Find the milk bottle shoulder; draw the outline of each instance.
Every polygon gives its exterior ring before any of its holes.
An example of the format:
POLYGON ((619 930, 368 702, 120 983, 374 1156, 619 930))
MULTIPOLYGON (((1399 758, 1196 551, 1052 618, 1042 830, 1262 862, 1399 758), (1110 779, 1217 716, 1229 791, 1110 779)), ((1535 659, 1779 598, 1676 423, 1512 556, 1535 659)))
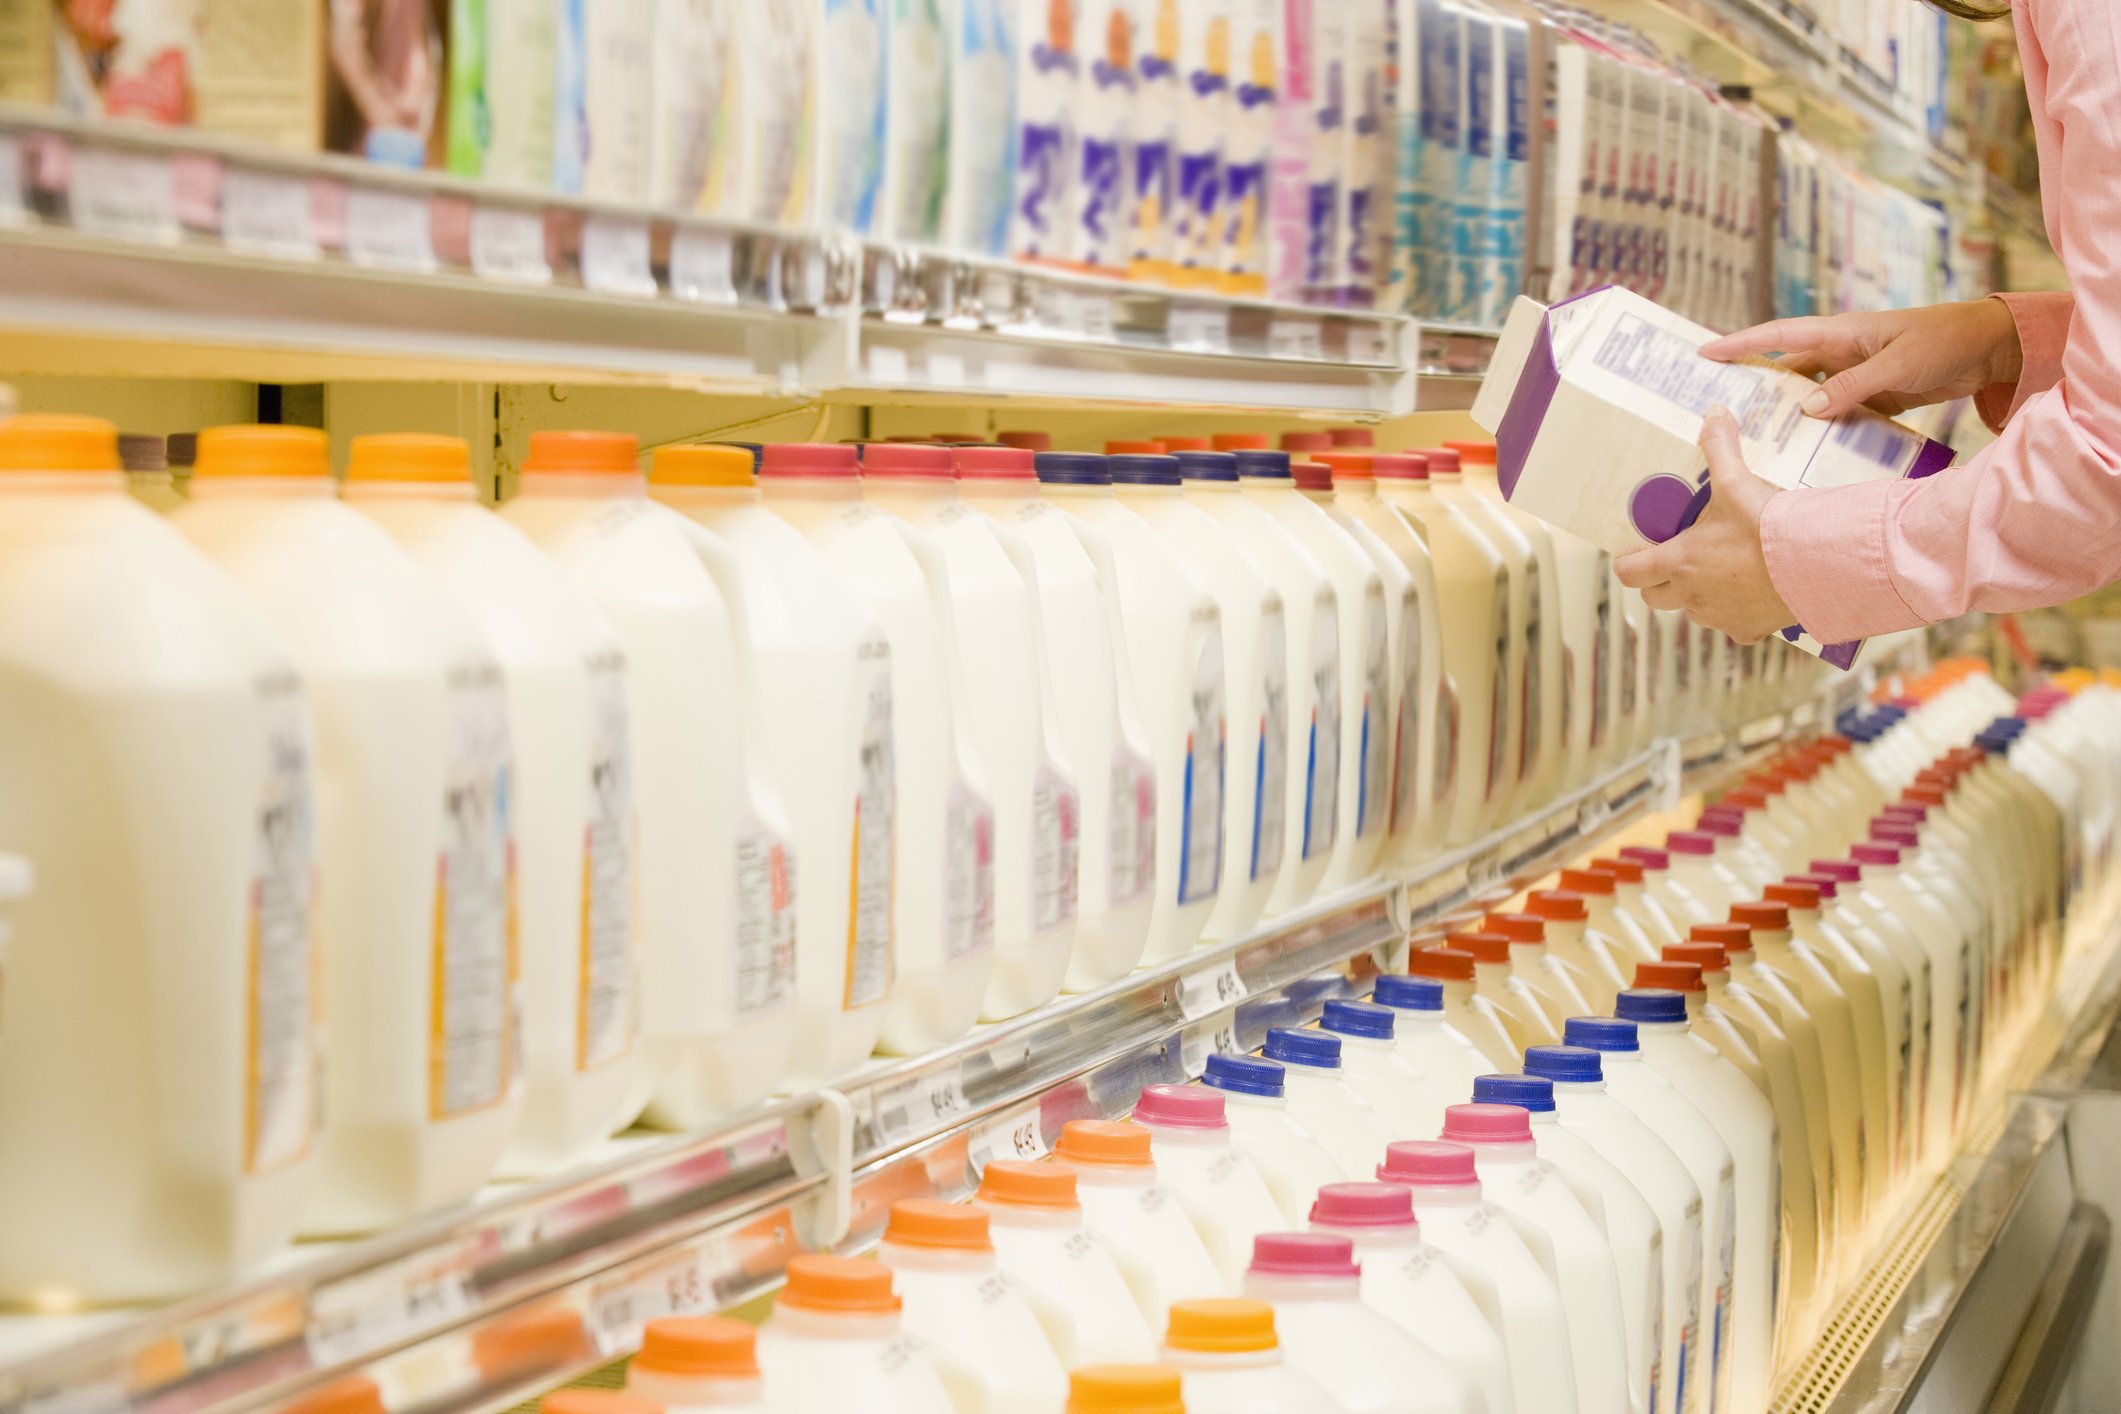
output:
MULTIPOLYGON (((1447 1079, 1424 1074, 1398 1046, 1396 1036, 1399 1014, 1387 1007, 1332 999, 1325 1004, 1319 1027, 1340 1040, 1342 1067, 1348 1086, 1376 1112, 1393 1135, 1426 1133, 1441 1125, 1443 1110, 1466 1092, 1454 1076, 1447 1079)), ((1464 1056, 1474 1059, 1468 1047, 1464 1056)))
POLYGON ((1149 1360, 1155 1347, 1152 1332, 1105 1240, 1086 1225, 1072 1167, 997 1159, 987 1165, 975 1201, 989 1216, 991 1237, 1000 1270, 1023 1287, 1051 1346, 1065 1367, 1114 1362, 1127 1363, 1149 1360))
POLYGON ((805 1254, 790 1259, 786 1283, 757 1336, 757 1359, 764 1376, 770 1410, 787 1412, 856 1407, 885 1414, 949 1414, 953 1407, 927 1346, 907 1332, 891 1266, 872 1260, 805 1254))
POLYGON ((1322 1386, 1284 1360, 1278 1342, 1274 1308, 1261 1301, 1241 1297, 1182 1302, 1172 1308, 1159 1360, 1180 1372, 1185 1399, 1189 1407, 1228 1410, 1235 1414, 1344 1414, 1343 1406, 1329 1396, 1322 1386))
POLYGON ((1154 1085, 1144 1088, 1132 1118, 1149 1132, 1158 1178, 1174 1191, 1229 1290, 1238 1286, 1258 1235, 1283 1230, 1289 1224, 1248 1153, 1234 1140, 1223 1093, 1209 1086, 1154 1085))
POLYGON ((1208 1056, 1201 1083, 1222 1093, 1234 1143, 1252 1160, 1288 1224, 1301 1222, 1320 1186, 1342 1180, 1343 1168, 1312 1134, 1288 1112, 1285 1066, 1258 1057, 1219 1055, 1208 1056))
POLYGON ((1124 1122, 1077 1120, 1065 1124, 1052 1159, 1075 1170, 1085 1225, 1105 1241, 1146 1320, 1152 1322, 1176 1301, 1227 1294, 1229 1286, 1171 1188, 1160 1181, 1147 1127, 1124 1122))
POLYGON ((1474 1078, 1493 1069, 1480 1053, 1444 1016, 1444 984, 1432 978, 1388 974, 1377 978, 1370 1001, 1394 1012, 1394 1050, 1420 1078, 1421 1085, 1436 1098, 1435 1127, 1441 1127, 1441 1109, 1461 1094, 1469 1094, 1474 1078))
POLYGON ((1342 1045, 1339 1037, 1326 1031, 1291 1028, 1271 1028, 1267 1034, 1262 1056, 1283 1066, 1290 1119, 1312 1135, 1339 1168, 1344 1178, 1363 1174, 1394 1135, 1384 1118, 1361 1097, 1341 1063, 1342 1045))
POLYGON ((1524 1046, 1517 1036, 1520 1024, 1501 1002, 1478 991, 1477 975, 1480 967, 1472 953, 1454 943, 1449 946, 1418 946, 1409 953, 1408 971, 1412 976, 1436 982, 1441 987, 1445 1022, 1465 1038, 1487 1064, 1485 1069, 1505 1068, 1524 1046))

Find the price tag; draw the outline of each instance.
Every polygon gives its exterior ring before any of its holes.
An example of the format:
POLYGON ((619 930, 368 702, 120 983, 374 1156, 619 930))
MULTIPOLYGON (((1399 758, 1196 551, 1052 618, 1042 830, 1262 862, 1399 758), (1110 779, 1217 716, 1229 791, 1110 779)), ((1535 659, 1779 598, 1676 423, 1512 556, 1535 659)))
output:
POLYGON ((437 267, 428 201, 423 194, 350 183, 346 200, 346 254, 355 264, 380 269, 431 274, 437 267))
POLYGON ((699 1251, 693 1249, 668 1262, 596 1285, 590 1295, 588 1315, 593 1335, 607 1355, 637 1349, 646 1322, 667 1316, 695 1314, 710 1309, 713 1288, 699 1251))
POLYGON ((226 170, 222 184, 221 225, 222 240, 232 249, 294 259, 316 259, 319 251, 313 222, 310 184, 308 178, 233 166, 226 170))
POLYGON ((1355 321, 1348 324, 1347 345, 1347 358, 1350 363, 1388 365, 1395 362, 1391 325, 1366 321, 1355 321))
POLYGON ((1045 1157, 1050 1151, 1043 1132, 1039 1105, 1033 1103, 983 1122, 974 1129, 969 1142, 969 1156, 976 1169, 983 1171, 991 1160, 1000 1158, 1034 1161, 1045 1157))
POLYGON ((937 350, 929 350, 925 359, 927 386, 943 390, 955 390, 968 385, 968 367, 961 355, 937 350))
POLYGON ((738 299, 734 278, 734 240, 729 234, 707 228, 680 226, 673 233, 670 260, 671 293, 678 299, 701 303, 734 304, 738 299))
POLYGON ((954 1067, 903 1081, 878 1094, 874 1125, 879 1141, 888 1144, 950 1126, 969 1113, 971 1107, 963 1090, 959 1071, 954 1067))
POLYGON ((1117 319, 1114 300, 1110 295, 1088 291, 1078 296, 1078 323, 1083 337, 1092 341, 1108 343, 1115 342, 1117 319))
POLYGON ((1229 351, 1230 311, 1226 306, 1177 302, 1170 307, 1167 323, 1167 340, 1172 349, 1224 353, 1229 351))
POLYGON ((21 140, 17 134, 0 133, 0 224, 14 225, 23 223, 28 218, 24 196, 25 184, 25 168, 21 140))
POLYGON ((531 209, 481 205, 473 208, 470 231, 471 261, 474 272, 482 278, 512 283, 543 286, 551 284, 552 272, 547 256, 545 226, 542 213, 531 209))
POLYGON ((472 1247, 467 1246, 420 1254, 320 1286, 310 1295, 307 1343, 313 1362, 320 1366, 347 1363, 465 1316, 473 1306, 470 1280, 472 1247))
POLYGON ((1234 1013, 1218 1022, 1191 1027, 1181 1032, 1181 1064, 1188 1079, 1198 1079, 1204 1072, 1208 1057, 1217 1054, 1237 1054, 1242 1051, 1237 1038, 1234 1013))
POLYGON ((865 353, 868 379, 873 383, 892 388, 904 388, 909 382, 909 360, 905 350, 890 344, 877 344, 868 348, 865 353))
POLYGON ((1034 323, 1045 334, 1072 338, 1081 337, 1083 330, 1080 302, 1074 291, 1057 285, 1039 283, 1034 288, 1034 323))
POLYGON ((584 286, 597 292, 651 297, 658 292, 650 258, 649 224, 645 221, 606 216, 590 216, 584 223, 581 241, 581 273, 584 286))
POLYGON ((95 233, 141 241, 174 242, 179 237, 174 163, 162 156, 90 147, 76 148, 72 156, 69 208, 74 225, 95 233))
POLYGON ((1268 335, 1269 355, 1275 358, 1308 361, 1322 361, 1325 356, 1322 320, 1315 317, 1296 315, 1275 314, 1270 317, 1268 335))
POLYGON ((1247 990, 1238 970, 1235 957, 1228 957, 1219 962, 1181 977, 1178 984, 1178 995, 1183 1016, 1189 1021, 1234 1005, 1245 998, 1247 990))

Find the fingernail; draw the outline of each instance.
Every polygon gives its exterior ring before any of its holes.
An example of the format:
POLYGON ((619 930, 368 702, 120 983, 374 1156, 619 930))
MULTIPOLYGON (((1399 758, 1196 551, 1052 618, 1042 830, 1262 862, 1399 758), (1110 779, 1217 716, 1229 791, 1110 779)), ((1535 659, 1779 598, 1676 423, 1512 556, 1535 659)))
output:
POLYGON ((1803 412, 1809 415, 1817 416, 1823 414, 1828 408, 1830 401, 1829 395, 1822 389, 1806 395, 1800 405, 1803 412))
POLYGON ((1721 419, 1734 420, 1733 415, 1728 408, 1720 404, 1714 404, 1709 407, 1705 416, 1708 420, 1721 419))

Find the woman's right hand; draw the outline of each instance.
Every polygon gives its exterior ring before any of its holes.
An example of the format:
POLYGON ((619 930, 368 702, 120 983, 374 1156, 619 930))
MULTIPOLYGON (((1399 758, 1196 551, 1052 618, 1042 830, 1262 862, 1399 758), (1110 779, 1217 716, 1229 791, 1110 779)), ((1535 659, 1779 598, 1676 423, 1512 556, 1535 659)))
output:
POLYGON ((1779 353, 1778 364, 1808 377, 1827 375, 1819 390, 1805 397, 1802 410, 1813 417, 1835 418, 1862 404, 1889 415, 1977 393, 1991 384, 2016 382, 2023 364, 2015 321, 2003 301, 1984 299, 1882 313, 1863 313, 1778 319, 1709 342, 1700 351, 1709 358, 1726 361, 1757 354, 1779 353))

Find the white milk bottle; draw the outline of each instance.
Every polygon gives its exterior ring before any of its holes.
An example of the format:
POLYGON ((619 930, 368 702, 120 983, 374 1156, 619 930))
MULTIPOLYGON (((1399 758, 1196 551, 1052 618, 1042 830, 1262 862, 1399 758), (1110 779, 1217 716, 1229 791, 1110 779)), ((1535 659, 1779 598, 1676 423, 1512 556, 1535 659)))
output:
POLYGON ((758 1333, 756 1349, 772 1410, 785 1412, 859 1408, 879 1414, 951 1414, 953 1407, 935 1365, 923 1343, 907 1336, 891 1267, 877 1261, 806 1253, 789 1259, 785 1283, 758 1333))
POLYGON ((1507 563, 1480 521, 1459 504, 1455 495, 1438 492, 1432 474, 1440 464, 1455 467, 1455 453, 1421 453, 1377 465, 1379 496, 1405 515, 1430 552, 1442 605, 1440 647, 1444 672, 1452 685, 1455 740, 1441 743, 1454 784, 1445 826, 1447 843, 1466 844, 1495 827, 1504 817, 1514 779, 1504 768, 1516 679, 1509 675, 1523 652, 1513 630, 1507 563))
POLYGON ((678 1129, 696 1127, 770 1094, 786 1067, 792 1030, 794 853, 777 794, 745 764, 746 700, 747 641, 730 601, 742 588, 733 558, 683 518, 647 500, 631 435, 585 431, 533 433, 515 497, 501 511, 595 599, 618 634, 628 663, 628 720, 633 732, 639 880, 641 1100, 652 1090, 656 1119, 678 1129))
POLYGON ((640 1348, 627 1364, 625 1391, 653 1401, 664 1408, 706 1408, 766 1411, 764 1383, 756 1353, 757 1329, 749 1322, 726 1316, 696 1317, 670 1316, 646 1322, 640 1348))
POLYGON ((1816 859, 1810 862, 1815 875, 1835 882, 1834 917, 1880 979, 1889 1001, 1896 991, 1901 999, 1898 1041, 1903 1053, 1903 1085, 1896 1128, 1896 1167, 1908 1177, 1924 1169, 1932 1147, 1927 1124, 1930 1093, 1940 1072, 1949 1065, 1949 1041, 1933 1028, 1931 955, 1890 898, 1873 886, 1867 868, 1849 859, 1816 859))
POLYGON ((1594 1014, 1628 984, 1634 964, 1643 959, 1612 908, 1613 876, 1602 871, 1563 870, 1559 888, 1528 893, 1525 907, 1544 922, 1549 955, 1570 967, 1575 984, 1586 999, 1588 1010, 1569 1014, 1594 1014))
POLYGON ((319 784, 317 836, 322 1005, 334 1038, 323 1103, 322 1167, 304 1219, 305 1230, 326 1235, 373 1230, 470 1196, 492 1171, 517 1115, 512 756, 505 689, 488 646, 446 591, 371 521, 336 501, 323 432, 297 427, 212 428, 200 434, 191 502, 173 517, 178 529, 229 573, 290 643, 315 714, 319 784))
POLYGON ((1759 1414, 1765 1405, 1773 1374, 1781 1209, 1775 1113, 1769 1102, 1739 1071, 1689 1030, 1684 999, 1678 992, 1636 988, 1622 992, 1616 1000, 1616 1018, 1635 1022, 1644 1063, 1660 1075, 1714 1125, 1733 1155, 1737 1226, 1729 1349, 1734 1403, 1729 1407, 1741 1414, 1759 1414))
POLYGON ((1712 806, 1702 811, 1695 827, 1697 831, 1708 834, 1716 840, 1715 856, 1740 882, 1740 897, 1755 896, 1758 890, 1782 875, 1782 866, 1763 844, 1746 833, 1743 811, 1735 807, 1712 806))
POLYGON ((1651 640, 1656 619, 1638 590, 1621 586, 1615 573, 1611 593, 1615 614, 1619 659, 1613 674, 1616 756, 1626 757, 1642 750, 1659 737, 1659 701, 1653 693, 1657 683, 1651 671, 1651 640))
POLYGON ((1273 583, 1252 557, 1232 542, 1217 522, 1186 500, 1175 457, 1121 454, 1107 459, 1116 500, 1147 523, 1152 533, 1190 568, 1215 599, 1220 609, 1229 731, 1225 753, 1223 875, 1220 894, 1203 936, 1213 942, 1243 936, 1257 923, 1273 890, 1282 858, 1281 835, 1286 826, 1288 663, 1285 605, 1273 583))
MULTIPOLYGON (((1279 874, 1265 911, 1271 917, 1308 903, 1324 877, 1338 835, 1343 674, 1338 594, 1314 555, 1253 498, 1242 493, 1234 453, 1210 451, 1176 453, 1187 500, 1207 514, 1272 579, 1285 607, 1288 651, 1284 807, 1279 874)), ((1265 843, 1255 821, 1253 849, 1265 843)))
POLYGON ((1687 925, 1725 921, 1730 903, 1753 896, 1758 885, 1739 875, 1717 857, 1717 836, 1698 830, 1670 831, 1664 846, 1670 865, 1661 878, 1660 896, 1675 919, 1687 925))
POLYGON ((1731 1377, 1732 1286, 1739 1234, 1736 1166, 1730 1146, 1700 1109, 1645 1062, 1636 1023, 1616 1017, 1571 1017, 1565 1029, 1565 1044, 1598 1052, 1608 1093, 1661 1139, 1683 1163, 1703 1200, 1703 1248, 1705 1271, 1699 1329, 1700 1356, 1690 1350, 1673 1376, 1674 1409, 1684 1409, 1694 1400, 1704 1412, 1729 1408, 1731 1377))
POLYGON ((1947 1162, 1958 1118, 1964 1113, 1975 1080, 1972 1026, 1978 1023, 1978 1004, 1969 992, 1979 975, 1980 942, 1969 934, 1971 923, 1946 906, 1942 889, 1931 887, 1904 863, 1902 846, 1870 840, 1851 845, 1850 860, 1864 867, 1863 882, 1921 942, 1930 956, 1933 1073, 1925 1121, 1934 1164, 1947 1162))
POLYGON ((1616 877, 1615 908, 1636 922, 1636 930, 1645 936, 1655 950, 1670 942, 1682 941, 1693 919, 1682 921, 1659 895, 1664 874, 1670 869, 1670 853, 1652 846, 1626 846, 1614 856, 1594 860, 1592 867, 1610 869, 1616 877))
POLYGON ((1419 1089, 1426 1094, 1421 1111, 1424 1121, 1416 1130, 1425 1133, 1441 1126, 1443 1108, 1469 1093, 1474 1079, 1494 1069, 1466 1037, 1444 1017, 1444 983, 1432 978, 1386 974, 1376 979, 1370 1001, 1393 1012, 1395 1051, 1417 1075, 1419 1089))
POLYGON ((1441 1123, 1441 1111, 1463 1094, 1421 1073, 1400 1051, 1396 1041, 1397 1013, 1387 1007, 1351 1001, 1326 1000, 1318 1028, 1339 1038, 1343 1071, 1348 1086, 1378 1114, 1392 1135, 1425 1134, 1441 1123))
POLYGON ((925 1344, 957 1414, 1037 1414, 1058 1409, 1066 1394, 1066 1375, 1023 1290, 999 1270, 987 1210, 976 1205, 915 1198, 893 1204, 877 1257, 893 1271, 907 1333, 925 1344))
POLYGON ((1514 1219, 1520 1235, 1560 1290, 1569 1323, 1579 1411, 1629 1410, 1631 1360, 1620 1283, 1612 1245, 1557 1170, 1538 1157, 1527 1112, 1515 1105, 1475 1104, 1455 1105, 1448 1110, 1441 1140, 1473 1149, 1483 1192, 1514 1219))
POLYGON ((1516 1414, 1511 1359, 1504 1334, 1490 1321, 1453 1265, 1423 1239, 1415 1217, 1409 1188, 1396 1183, 1346 1182, 1322 1186, 1309 1213, 1309 1230, 1349 1238, 1361 1270, 1360 1291, 1363 1302, 1440 1354, 1480 1392, 1488 1410, 1516 1414))
POLYGON ((1213 1054, 1206 1061, 1201 1084, 1222 1093, 1234 1142, 1252 1160, 1288 1224, 1301 1223, 1321 1185, 1341 1180, 1343 1169, 1318 1141, 1288 1111, 1285 1068, 1277 1062, 1250 1056, 1213 1054))
POLYGON ((998 1021, 1041 1005, 1057 994, 1073 950, 1076 928, 1080 811, 1074 771, 1059 737, 1052 685, 1043 650, 1038 590, 1010 558, 987 519, 967 507, 957 495, 951 453, 943 447, 876 443, 862 449, 862 491, 867 502, 932 536, 944 559, 958 649, 965 657, 971 708, 967 722, 992 794, 995 813, 994 956, 981 1016, 998 1021))
MULTIPOLYGON (((1482 931, 1497 933, 1509 940, 1512 974, 1523 981, 1556 1036, 1568 1016, 1587 1013, 1589 1002, 1583 978, 1573 963, 1558 956, 1548 945, 1548 922, 1539 910, 1520 912, 1489 912, 1483 920, 1482 931)), ((1559 923, 1564 930, 1575 920, 1564 918, 1559 923)))
POLYGON ((1702 1196, 1683 1162, 1641 1119, 1606 1092, 1600 1053, 1577 1046, 1531 1047, 1525 1056, 1525 1072, 1551 1083, 1557 1121, 1623 1171, 1655 1213, 1662 1237, 1662 1314, 1657 1393, 1651 1414, 1678 1414, 1702 1407, 1705 1397, 1699 1377, 1705 1275, 1702 1196))
POLYGON ((516 756, 514 779, 523 1024, 524 1108, 501 1162, 503 1172, 536 1175, 567 1168, 630 1119, 629 1098, 636 1103, 637 975, 634 788, 625 660, 616 633, 592 599, 518 530, 476 503, 466 442, 452 437, 409 434, 356 437, 350 450, 343 498, 378 523, 440 583, 485 636, 503 673, 516 756))
POLYGON ((1352 1240, 1335 1234, 1275 1232, 1259 1238, 1242 1289, 1246 1297, 1271 1304, 1284 1361, 1319 1384, 1349 1414, 1467 1414, 1485 1405, 1471 1381, 1428 1345, 1363 1302, 1352 1240))
POLYGON ((853 447, 775 443, 762 449, 757 475, 762 505, 794 527, 841 575, 890 643, 896 784, 895 835, 899 854, 892 872, 895 966, 878 1045, 891 1053, 918 1053, 955 1041, 976 1021, 993 958, 994 818, 968 733, 960 729, 971 711, 940 556, 925 536, 908 535, 900 522, 864 503, 853 447))
POLYGON ((1149 1133, 1157 1177, 1175 1193, 1229 1290, 1238 1286, 1258 1235, 1283 1230, 1289 1223, 1248 1153, 1234 1140, 1223 1093, 1209 1086, 1153 1085, 1144 1088, 1131 1118, 1149 1133))
POLYGON ((1319 1384, 1283 1359, 1277 1336, 1274 1308, 1263 1301, 1239 1297, 1184 1301, 1172 1307, 1158 1360, 1180 1372, 1185 1403, 1191 1409, 1228 1411, 1233 1414, 1342 1414, 1342 1408, 1319 1384))
POLYGON ((1475 1001, 1493 1007, 1511 1040, 1513 1057, 1528 1045, 1557 1043, 1559 1028, 1526 974, 1531 968, 1519 966, 1512 941, 1500 932, 1480 931, 1447 934, 1448 944, 1471 955, 1475 962, 1475 1001))
POLYGON ((1112 556, 1124 644, 1136 685, 1156 771, 1155 891, 1143 961, 1154 963, 1178 956, 1196 945, 1214 907, 1223 873, 1226 706, 1225 649, 1219 602, 1205 581, 1144 519, 1120 504, 1112 488, 1107 457, 1090 454, 1044 452, 1035 459, 1042 497, 1103 536, 1112 556))
POLYGON ((1126 974, 1138 963, 1147 940, 1155 881, 1156 775, 1126 653, 1111 550, 1101 533, 1076 521, 1039 495, 1032 452, 1007 447, 958 447, 953 452, 960 495, 966 504, 986 514, 1027 580, 1037 585, 1047 675, 1053 684, 1057 729, 1077 772, 1081 798, 1077 940, 1063 983, 1065 991, 1089 990, 1126 974))
POLYGON ((741 572, 758 735, 754 749, 790 816, 799 868, 795 879, 795 1029, 786 1084, 822 1084, 842 1076, 871 1055, 881 1029, 893 970, 894 819, 897 800, 894 674, 888 639, 832 564, 787 522, 763 507, 748 449, 691 444, 656 449, 648 472, 651 498, 711 531, 736 558, 741 572))
POLYGON ((112 424, 88 417, 25 414, 0 421, 0 761, 9 785, 0 794, 0 943, 6 950, 6 1023, 0 1027, 0 1300, 121 1303, 171 1297, 231 1279, 290 1238, 316 1176, 320 1041, 314 889, 317 860, 314 726, 291 648, 256 607, 171 526, 128 495, 112 424))
POLYGON ((1106 1242, 1087 1226, 1079 1200, 1076 1171, 1066 1165, 995 1159, 986 1166, 975 1200, 989 1215, 991 1238, 1001 1271, 1024 1288, 1047 1339, 1065 1367, 1150 1359, 1155 1339, 1106 1242))
POLYGON ((1378 491, 1378 463, 1415 461, 1411 455, 1363 453, 1353 455, 1330 453, 1317 457, 1335 470, 1334 493, 1327 510, 1353 524, 1373 554, 1380 545, 1388 554, 1381 562, 1390 595, 1394 569, 1405 572, 1400 611, 1393 623, 1393 695, 1395 700, 1391 821, 1386 856, 1388 864, 1409 865, 1438 846, 1451 802, 1447 792, 1439 798, 1438 756, 1439 734, 1447 728, 1439 599, 1434 564, 1421 538, 1401 513, 1382 499, 1378 491))
POLYGON ((1285 453, 1248 451, 1235 457, 1242 493, 1296 539, 1325 572, 1335 591, 1338 609, 1340 682, 1339 777, 1334 791, 1338 815, 1323 887, 1331 888, 1367 875, 1381 857, 1389 830, 1387 704, 1390 692, 1390 615, 1382 569, 1357 540, 1299 488, 1285 453))
POLYGON ((1409 953, 1408 968, 1410 976, 1436 982, 1442 991, 1444 1021, 1464 1037, 1486 1063, 1482 1072, 1508 1066, 1524 1049, 1516 1034, 1521 1024, 1505 1006, 1476 989, 1479 966, 1471 952, 1456 946, 1418 946, 1409 953))
POLYGON ((1227 1294, 1231 1287, 1194 1228, 1174 1190, 1160 1180, 1147 1127, 1122 1121, 1074 1120, 1066 1123, 1053 1151, 1053 1160, 1074 1169, 1085 1224, 1105 1241, 1145 1316, 1152 1323, 1176 1301, 1227 1294))
POLYGON ((1396 1136, 1382 1116, 1363 1099, 1341 1065, 1342 1043, 1338 1035, 1310 1029, 1270 1028, 1262 1050, 1263 1057, 1283 1066, 1289 1116, 1316 1139, 1347 1178, 1358 1178, 1373 1168, 1383 1147, 1396 1136))
POLYGON ((1559 1288, 1503 1211, 1485 1200, 1472 1149, 1438 1141, 1399 1141, 1390 1146, 1377 1172, 1381 1181, 1407 1187, 1426 1242, 1442 1256, 1466 1285, 1491 1326, 1503 1336, 1511 1353, 1510 1376, 1513 1396, 1519 1410, 1572 1410, 1578 1408, 1572 1333, 1559 1288))
POLYGON ((1551 538, 1560 591, 1560 627, 1566 649, 1564 664, 1566 753, 1556 789, 1570 789, 1603 771, 1616 758, 1617 734, 1613 717, 1615 676, 1620 672, 1619 632, 1622 626, 1621 609, 1615 598, 1610 556, 1583 539, 1544 525, 1551 538))

